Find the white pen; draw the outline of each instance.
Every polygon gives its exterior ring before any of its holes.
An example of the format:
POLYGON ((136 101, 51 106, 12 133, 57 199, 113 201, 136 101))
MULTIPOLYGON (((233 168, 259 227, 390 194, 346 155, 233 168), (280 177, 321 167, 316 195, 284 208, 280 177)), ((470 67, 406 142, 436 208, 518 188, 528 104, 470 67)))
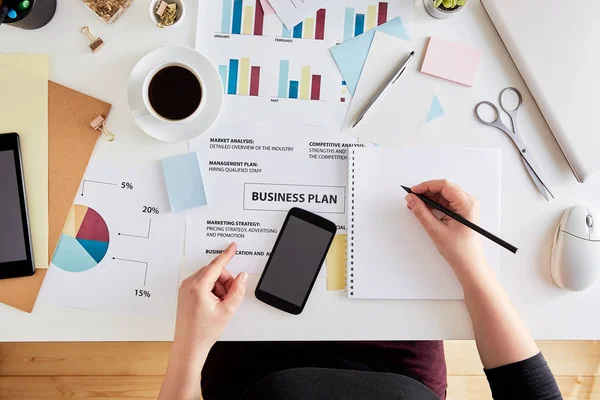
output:
POLYGON ((377 92, 376 94, 360 114, 358 118, 356 119, 352 125, 352 129, 359 123, 381 95, 388 87, 396 82, 400 77, 406 69, 416 52, 411 51, 404 62, 395 70, 377 92))

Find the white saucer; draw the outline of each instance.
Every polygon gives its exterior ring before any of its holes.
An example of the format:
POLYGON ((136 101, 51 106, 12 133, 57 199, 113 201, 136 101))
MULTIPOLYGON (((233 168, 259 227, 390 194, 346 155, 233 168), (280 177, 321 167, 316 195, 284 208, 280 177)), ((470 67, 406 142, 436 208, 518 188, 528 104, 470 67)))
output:
POLYGON ((224 91, 219 74, 211 62, 201 54, 187 47, 171 46, 158 49, 149 53, 137 62, 131 73, 128 85, 128 103, 131 111, 143 108, 144 104, 142 92, 145 78, 152 69, 163 63, 171 61, 182 61, 192 66, 202 77, 204 84, 203 98, 206 103, 202 111, 197 118, 189 122, 175 123, 162 121, 149 114, 133 117, 139 128, 149 135, 159 140, 167 142, 178 142, 191 140, 208 130, 216 120, 222 108, 224 97, 224 91))

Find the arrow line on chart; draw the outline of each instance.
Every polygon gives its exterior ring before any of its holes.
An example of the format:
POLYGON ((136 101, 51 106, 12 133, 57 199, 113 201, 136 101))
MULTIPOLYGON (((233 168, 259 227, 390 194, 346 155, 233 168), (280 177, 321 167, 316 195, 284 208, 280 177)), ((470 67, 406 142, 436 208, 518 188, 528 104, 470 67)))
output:
POLYGON ((117 186, 117 184, 115 183, 105 182, 90 180, 83 180, 81 195, 82 196, 84 195, 84 191, 86 182, 89 183, 93 183, 106 185, 117 186))
POLYGON ((118 233, 119 236, 135 237, 140 238, 149 239, 151 228, 151 216, 149 219, 148 231, 146 235, 146 236, 135 235, 133 234, 118 233))
POLYGON ((143 264, 145 264, 145 268, 144 281, 143 285, 145 288, 147 278, 148 264, 148 262, 135 260, 121 258, 113 257, 113 260, 117 260, 131 262, 143 264))

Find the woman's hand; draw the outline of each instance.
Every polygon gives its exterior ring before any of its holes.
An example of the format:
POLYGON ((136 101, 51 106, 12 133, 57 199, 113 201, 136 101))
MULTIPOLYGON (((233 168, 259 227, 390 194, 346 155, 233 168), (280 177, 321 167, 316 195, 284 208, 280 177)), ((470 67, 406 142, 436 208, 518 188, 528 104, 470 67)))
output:
POLYGON ((237 247, 233 242, 222 254, 215 258, 212 262, 184 280, 179 290, 175 337, 167 370, 158 400, 183 399, 201 399, 200 381, 202 369, 211 348, 221 335, 244 298, 248 275, 241 272, 235 279, 225 268, 235 255, 237 247))
MULTIPOLYGON (((464 290, 464 299, 472 321, 477 346, 484 368, 489 369, 506 365, 527 359, 537 354, 539 350, 531 335, 511 303, 499 282, 496 275, 489 267, 485 258, 479 234, 445 215, 439 220, 423 201, 413 194, 409 194, 406 198, 407 204, 434 242, 438 250, 453 268, 464 290)), ((424 195, 445 206, 473 223, 479 223, 479 202, 456 185, 444 180, 432 180, 412 187, 412 192, 424 195)), ((558 392, 554 382, 547 385, 552 390, 558 392)))
MULTIPOLYGON (((406 195, 407 206, 414 214, 432 239, 440 253, 455 270, 486 265, 485 258, 479 234, 464 225, 445 215, 439 220, 423 201, 413 194, 406 195)), ((479 203, 477 199, 471 196, 456 185, 446 180, 433 180, 422 183, 411 188, 414 193, 425 195, 460 215, 472 222, 477 224, 479 220, 479 203)))
POLYGON ((219 338, 242 302, 246 289, 248 273, 240 273, 235 279, 225 268, 235 255, 237 247, 233 242, 227 249, 210 263, 183 281, 179 291, 174 348, 185 351, 190 357, 198 354, 205 355, 219 338))

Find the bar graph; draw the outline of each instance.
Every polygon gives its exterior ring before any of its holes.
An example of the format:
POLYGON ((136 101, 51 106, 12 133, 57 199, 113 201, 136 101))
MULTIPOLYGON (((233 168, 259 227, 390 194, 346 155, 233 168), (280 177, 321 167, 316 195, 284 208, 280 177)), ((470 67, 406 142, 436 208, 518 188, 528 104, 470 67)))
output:
POLYGON ((319 9, 316 13, 315 17, 308 17, 303 21, 294 26, 292 30, 288 30, 282 23, 282 37, 287 38, 307 39, 324 40, 325 36, 325 31, 326 9, 319 9))
POLYGON ((251 65, 250 58, 242 58, 238 59, 230 59, 228 65, 218 65, 218 71, 223 84, 225 94, 232 95, 259 96, 260 78, 261 70, 259 66, 251 65))
POLYGON ((321 90, 322 76, 317 74, 313 74, 311 66, 302 66, 300 69, 300 79, 290 79, 290 64, 289 60, 281 60, 279 73, 278 96, 280 98, 311 100, 321 100, 321 90))
POLYGON ((222 0, 221 33, 249 35, 263 35, 264 19, 264 12, 259 0, 252 0, 248 1, 240 0, 222 0))
POLYGON ((357 13, 355 8, 349 7, 345 7, 344 28, 344 41, 357 36, 386 22, 388 15, 388 2, 380 2, 376 5, 368 5, 365 12, 361 13, 357 13))

